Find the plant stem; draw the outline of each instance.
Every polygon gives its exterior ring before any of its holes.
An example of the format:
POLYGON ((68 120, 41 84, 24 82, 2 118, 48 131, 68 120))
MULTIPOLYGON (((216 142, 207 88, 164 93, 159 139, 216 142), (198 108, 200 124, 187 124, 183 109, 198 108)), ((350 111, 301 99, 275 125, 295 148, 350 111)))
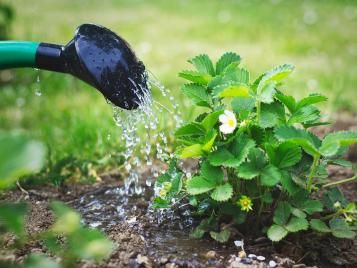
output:
POLYGON ((357 175, 354 176, 350 178, 345 179, 333 182, 328 183, 322 186, 324 188, 333 186, 349 182, 356 180, 357 180, 357 175))
POLYGON ((261 177, 258 177, 257 182, 259 190, 260 199, 260 203, 258 213, 258 217, 260 221, 262 211, 263 211, 264 206, 264 202, 263 202, 262 198, 264 191, 264 189, 262 189, 260 178, 261 177))
POLYGON ((320 218, 320 220, 327 220, 333 218, 335 216, 341 214, 339 212, 335 212, 333 213, 320 218))
POLYGON ((313 165, 312 165, 310 173, 308 179, 307 189, 310 193, 311 192, 313 184, 313 180, 315 173, 320 157, 320 155, 318 154, 316 155, 314 155, 313 161, 313 165))
POLYGON ((261 102, 259 101, 257 101, 256 106, 257 112, 256 110, 257 116, 256 114, 257 118, 257 123, 259 126, 260 122, 261 107, 261 102))

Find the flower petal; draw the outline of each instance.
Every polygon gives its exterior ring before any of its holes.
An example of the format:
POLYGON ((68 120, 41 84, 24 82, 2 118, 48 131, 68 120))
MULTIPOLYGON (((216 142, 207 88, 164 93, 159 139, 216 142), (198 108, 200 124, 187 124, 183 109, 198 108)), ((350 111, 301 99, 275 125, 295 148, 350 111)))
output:
POLYGON ((222 124, 220 127, 220 131, 224 134, 229 134, 233 132, 235 128, 230 127, 228 124, 222 124))
POLYGON ((226 123, 228 120, 229 119, 226 114, 221 114, 219 117, 219 121, 222 123, 226 123))
POLYGON ((226 114, 228 117, 233 118, 235 119, 235 115, 232 111, 226 110, 225 109, 224 114, 226 114))

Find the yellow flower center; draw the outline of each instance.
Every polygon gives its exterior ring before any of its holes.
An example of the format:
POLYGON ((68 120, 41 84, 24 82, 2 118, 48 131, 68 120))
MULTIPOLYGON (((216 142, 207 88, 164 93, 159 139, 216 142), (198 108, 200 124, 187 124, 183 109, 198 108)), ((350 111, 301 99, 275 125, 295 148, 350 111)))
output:
POLYGON ((241 208, 242 211, 246 211, 247 212, 251 210, 252 210, 252 202, 250 198, 246 196, 242 196, 239 200, 239 204, 241 208))
POLYGON ((229 118, 227 122, 227 123, 229 127, 234 127, 235 123, 234 119, 230 118, 229 118))
POLYGON ((249 206, 250 204, 249 200, 243 200, 242 202, 242 206, 245 207, 249 206))

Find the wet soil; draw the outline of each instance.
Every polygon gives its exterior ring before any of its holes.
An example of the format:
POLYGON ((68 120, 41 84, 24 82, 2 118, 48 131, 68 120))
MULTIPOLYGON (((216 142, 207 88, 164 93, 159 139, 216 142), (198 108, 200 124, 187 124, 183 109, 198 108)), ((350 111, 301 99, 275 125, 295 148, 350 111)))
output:
MULTIPOLYGON (((187 207, 178 207, 174 213, 162 214, 151 210, 149 204, 153 193, 150 184, 154 183, 146 178, 153 178, 149 167, 144 167, 139 171, 143 193, 139 195, 122 195, 123 184, 119 173, 115 171, 101 175, 101 181, 88 185, 82 185, 78 184, 57 188, 53 186, 42 186, 29 189, 25 187, 27 192, 16 189, 0 196, 0 202, 4 200, 11 201, 25 200, 31 207, 31 211, 27 221, 27 231, 32 234, 46 229, 53 223, 53 216, 48 207, 49 202, 54 199, 61 200, 79 211, 83 217, 84 223, 94 228, 102 229, 115 243, 117 247, 108 260, 98 265, 87 262, 78 263, 78 267, 268 267, 268 261, 273 260, 281 267, 292 267, 296 268, 309 266, 326 267, 357 267, 357 239, 351 240, 338 239, 306 233, 288 237, 283 243, 272 243, 264 237, 244 238, 245 252, 265 256, 266 261, 260 262, 253 258, 245 260, 247 265, 240 263, 232 254, 238 255, 238 249, 234 246, 233 241, 225 245, 220 244, 210 239, 196 240, 189 238, 189 233, 198 221, 192 217, 187 207)), ((26 245, 23 250, 11 251, 0 249, 0 259, 12 260, 19 262, 28 254, 32 252, 46 252, 45 248, 37 241, 26 245)), ((357 117, 340 117, 339 121, 330 128, 318 128, 314 130, 319 135, 336 130, 357 128, 357 117)), ((330 178, 338 180, 352 176, 352 170, 334 166, 329 169, 330 178)), ((357 201, 357 183, 347 184, 342 188, 346 196, 352 201, 357 201)), ((348 159, 357 164, 357 148, 353 146, 348 155, 348 159)), ((15 240, 9 235, 6 239, 7 245, 11 245, 15 240)), ((157 169, 163 168, 156 164, 157 169)))

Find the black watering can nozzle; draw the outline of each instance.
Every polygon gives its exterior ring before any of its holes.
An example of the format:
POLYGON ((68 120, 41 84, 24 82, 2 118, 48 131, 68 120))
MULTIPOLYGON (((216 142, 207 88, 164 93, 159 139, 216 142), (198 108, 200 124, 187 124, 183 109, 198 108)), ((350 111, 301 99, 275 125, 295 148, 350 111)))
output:
MULTIPOLYGON (((9 62, 2 62, 0 58, 0 69, 6 67, 33 67, 58 72, 69 73, 98 89, 107 99, 115 105, 125 109, 136 109, 149 91, 147 85, 147 74, 145 70, 145 66, 137 58, 127 42, 113 32, 104 27, 92 24, 83 24, 77 28, 74 38, 65 46, 43 43, 32 43, 32 47, 37 44, 34 58, 32 63, 29 55, 22 57, 17 52, 17 61, 12 58, 9 62)), ((28 44, 27 50, 31 50, 31 45, 28 44)), ((1 44, 6 42, 0 42, 0 55, 1 53, 1 44)), ((9 48, 11 42, 7 42, 9 48)), ((19 45, 19 42, 12 43, 19 45)))

